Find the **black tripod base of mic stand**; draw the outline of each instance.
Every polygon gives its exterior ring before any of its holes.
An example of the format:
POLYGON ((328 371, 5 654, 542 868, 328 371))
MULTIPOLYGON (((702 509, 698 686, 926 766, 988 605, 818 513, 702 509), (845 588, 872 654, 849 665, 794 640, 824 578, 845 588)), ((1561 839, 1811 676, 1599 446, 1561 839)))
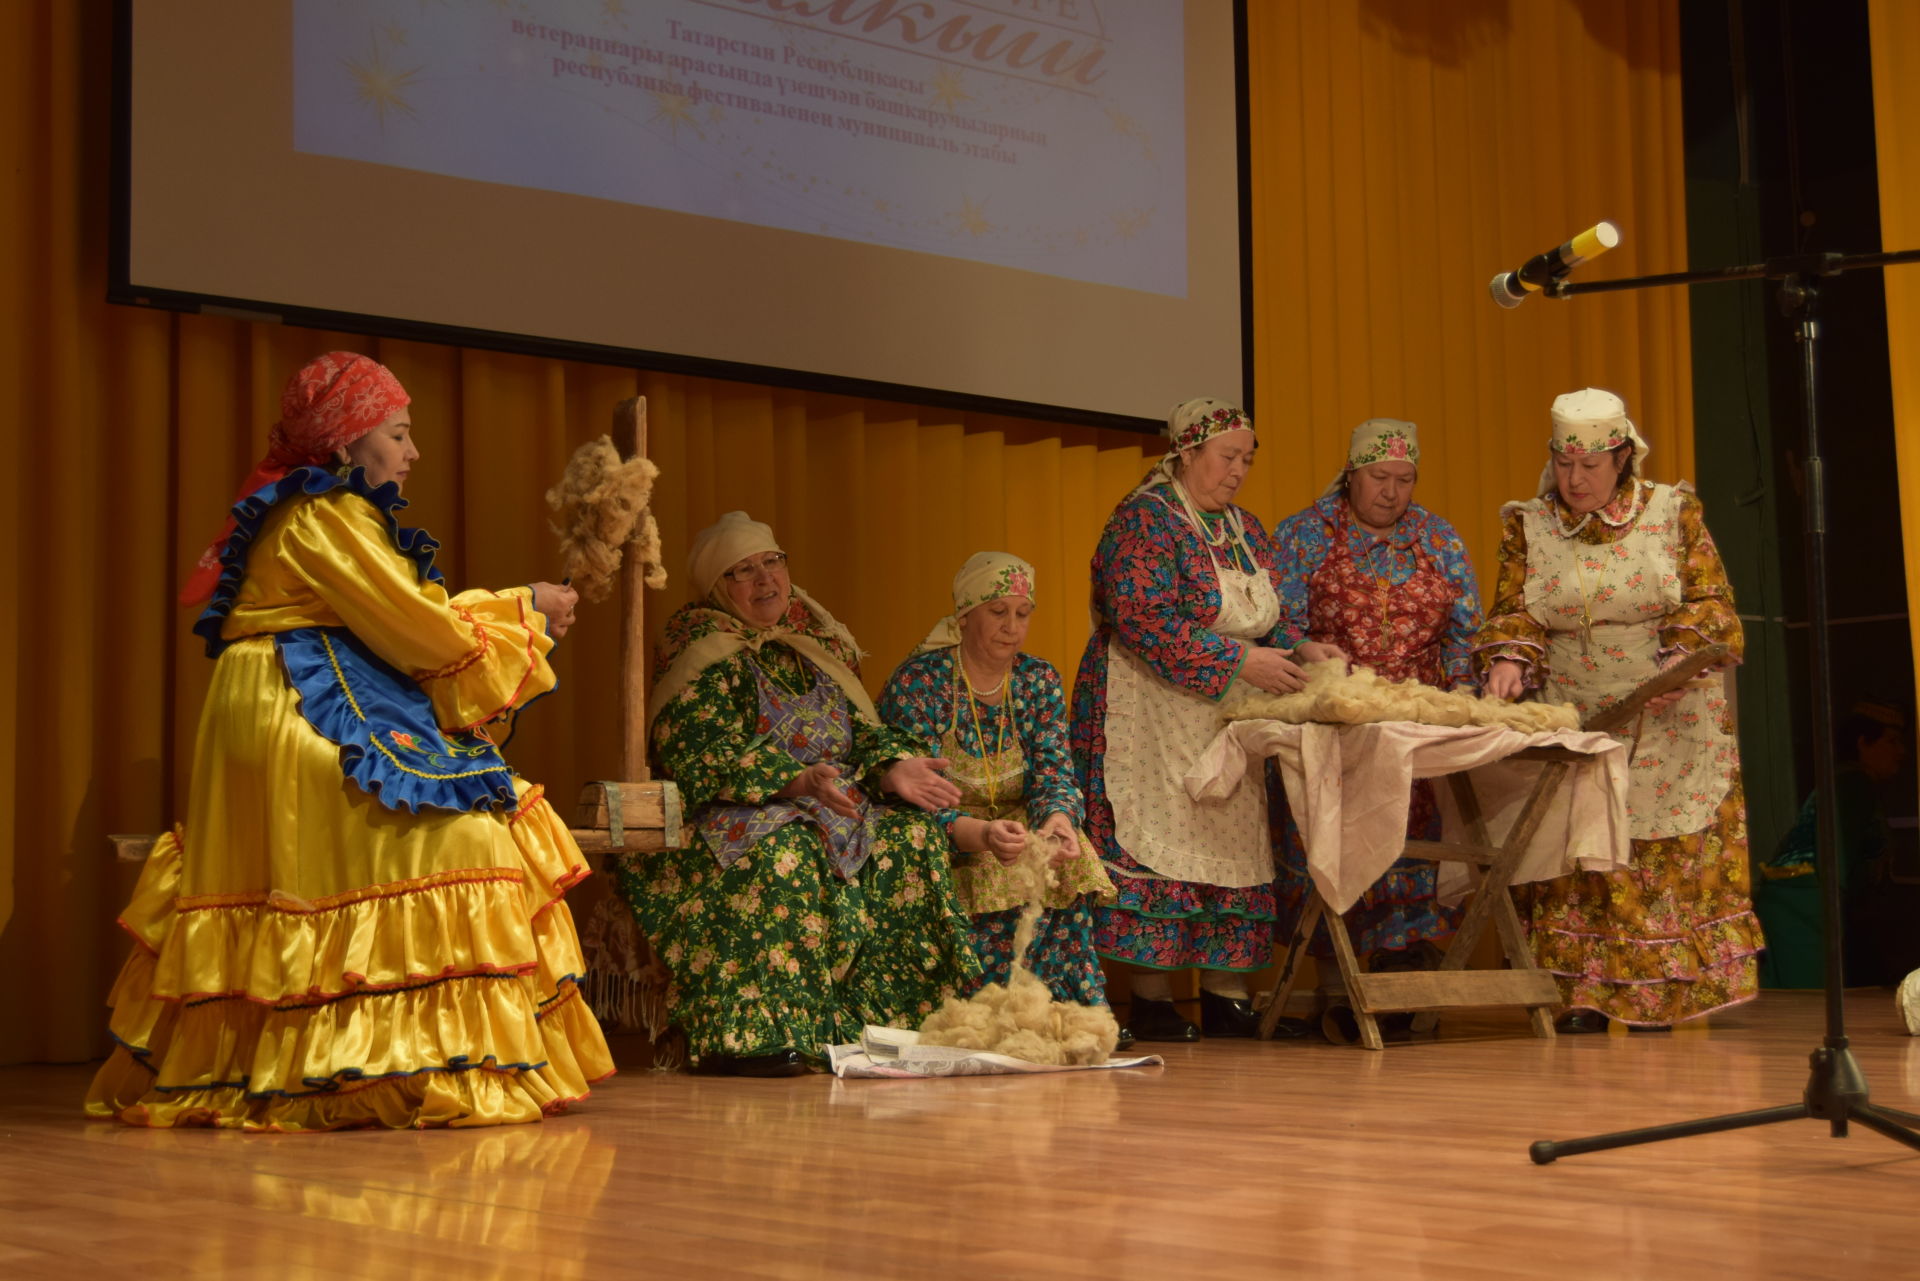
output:
POLYGON ((1844 1038, 1831 1039, 1810 1054, 1811 1072, 1803 1102, 1563 1141, 1543 1140, 1531 1144, 1529 1151, 1533 1163, 1543 1165, 1565 1156, 1802 1119, 1826 1120, 1833 1138, 1846 1137, 1850 1120, 1920 1151, 1920 1116, 1870 1103, 1864 1078, 1844 1038))

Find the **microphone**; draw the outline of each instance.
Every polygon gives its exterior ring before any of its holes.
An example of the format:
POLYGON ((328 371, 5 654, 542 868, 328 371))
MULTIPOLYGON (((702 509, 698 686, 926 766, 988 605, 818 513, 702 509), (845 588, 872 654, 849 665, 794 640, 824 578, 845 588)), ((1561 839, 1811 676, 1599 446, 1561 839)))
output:
POLYGON ((1602 221, 1556 248, 1535 256, 1516 271, 1496 274, 1489 286, 1490 295, 1498 305, 1507 309, 1518 307, 1528 296, 1620 243, 1620 230, 1611 221, 1602 221))

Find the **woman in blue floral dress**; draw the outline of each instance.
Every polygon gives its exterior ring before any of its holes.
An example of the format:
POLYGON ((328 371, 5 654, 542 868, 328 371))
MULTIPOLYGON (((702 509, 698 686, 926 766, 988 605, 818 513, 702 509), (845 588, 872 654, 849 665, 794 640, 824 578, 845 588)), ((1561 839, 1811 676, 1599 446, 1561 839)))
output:
POLYGON ((1255 1030, 1246 977, 1271 962, 1275 911, 1266 788, 1256 780, 1222 802, 1199 804, 1187 798, 1182 778, 1217 729, 1217 705, 1237 678, 1272 693, 1298 689, 1305 678, 1294 660, 1307 661, 1339 653, 1282 631, 1274 551, 1258 519, 1232 503, 1258 448, 1251 421, 1240 408, 1203 397, 1183 404, 1169 415, 1169 452, 1111 515, 1091 563, 1095 628, 1079 667, 1073 697, 1071 748, 1087 807, 1089 833, 1117 888, 1116 904, 1094 910, 1099 954, 1132 967, 1129 1029, 1141 1040, 1193 1040, 1200 1032, 1171 1003, 1170 971, 1200 969, 1202 1025, 1209 1036, 1248 1036, 1255 1030))
POLYGON ((961 900, 973 917, 973 944, 987 981, 1008 982, 1015 928, 1026 897, 1009 867, 1023 851, 1031 828, 1054 845, 1053 876, 1025 963, 1061 1001, 1105 1005, 1105 980, 1092 942, 1092 902, 1113 900, 1113 888, 1082 831, 1085 815, 1067 747, 1067 718, 1062 682, 1052 664, 1021 651, 1034 607, 1032 565, 1006 553, 984 552, 970 558, 953 580, 954 613, 937 624, 915 654, 894 671, 878 707, 886 723, 912 736, 925 752, 952 762, 948 775, 964 793, 958 806, 937 814, 951 841, 961 900))
POLYGON ((677 610, 668 623, 651 702, 653 745, 661 765, 681 790, 691 836, 686 846, 659 854, 625 856, 618 879, 655 953, 671 972, 666 1021, 682 1030, 700 1071, 753 1076, 796 1075, 817 1064, 828 1045, 856 1040, 863 1024, 915 1026, 947 997, 973 988, 979 972, 949 866, 947 834, 925 811, 951 807, 961 795, 909 737, 883 727, 854 670, 858 652, 847 630, 791 581, 772 529, 735 511, 698 536, 690 560, 689 579, 705 596, 677 610), (887 792, 919 808, 891 808, 877 799, 887 792))
MULTIPOLYGON (((1412 679, 1442 688, 1473 687, 1471 657, 1481 619, 1477 584, 1461 538, 1449 523, 1413 501, 1420 451, 1414 423, 1373 418, 1353 430, 1346 466, 1317 502, 1275 527, 1284 631, 1337 645, 1352 661, 1392 680, 1412 679)), ((1451 937, 1459 913, 1435 903, 1435 865, 1402 859, 1345 916, 1359 952, 1371 955, 1370 968, 1415 968, 1431 957, 1425 946, 1451 937)), ((1282 938, 1289 937, 1310 892, 1304 846, 1282 795, 1272 808, 1283 860, 1276 888, 1282 938)), ((1430 781, 1415 782, 1407 832, 1411 838, 1438 839, 1440 817, 1430 781)), ((1316 955, 1329 949, 1324 929, 1313 940, 1316 955)))

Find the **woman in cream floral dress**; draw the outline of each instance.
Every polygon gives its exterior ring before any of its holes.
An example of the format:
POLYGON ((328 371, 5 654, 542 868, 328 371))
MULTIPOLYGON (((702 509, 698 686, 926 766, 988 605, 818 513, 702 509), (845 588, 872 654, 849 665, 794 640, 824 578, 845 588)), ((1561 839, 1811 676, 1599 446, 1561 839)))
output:
MULTIPOLYGON (((1656 484, 1641 475, 1647 447, 1614 394, 1590 388, 1558 397, 1553 406, 1552 456, 1537 497, 1505 507, 1496 599, 1481 633, 1476 656, 1487 693, 1511 699, 1533 688, 1548 702, 1575 704, 1583 716, 1621 701, 1653 675, 1706 645, 1728 644, 1736 662, 1744 642, 1726 573, 1690 486, 1656 484)), ((1615 873, 1573 873, 1533 892, 1531 927, 1536 958, 1560 981, 1565 1007, 1562 1031, 1600 1031, 1609 1017, 1635 1028, 1660 1029, 1754 998, 1761 936, 1751 905, 1744 799, 1724 677, 1715 672, 1651 703, 1629 734, 1633 854, 1630 867, 1615 873)))

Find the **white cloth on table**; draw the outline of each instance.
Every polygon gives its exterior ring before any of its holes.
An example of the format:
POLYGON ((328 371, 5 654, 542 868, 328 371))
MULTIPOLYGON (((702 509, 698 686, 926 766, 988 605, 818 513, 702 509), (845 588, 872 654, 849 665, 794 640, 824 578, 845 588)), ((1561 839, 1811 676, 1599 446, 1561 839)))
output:
MULTIPOLYGON (((1537 779, 1541 764, 1505 759, 1526 748, 1559 747, 1588 757, 1572 766, 1521 860, 1514 881, 1547 880, 1573 870, 1612 871, 1629 866, 1628 753, 1612 735, 1566 730, 1530 734, 1499 727, 1443 727, 1400 721, 1345 725, 1250 719, 1228 723, 1212 740, 1183 780, 1197 802, 1229 794, 1262 758, 1274 758, 1303 839, 1311 879, 1334 912, 1345 913, 1404 853, 1412 781, 1468 770, 1493 844, 1501 842, 1537 779)), ((1440 869, 1439 897, 1456 900, 1470 888, 1465 866, 1446 862, 1440 869)), ((1437 789, 1447 840, 1467 839, 1447 787, 1437 789)))

